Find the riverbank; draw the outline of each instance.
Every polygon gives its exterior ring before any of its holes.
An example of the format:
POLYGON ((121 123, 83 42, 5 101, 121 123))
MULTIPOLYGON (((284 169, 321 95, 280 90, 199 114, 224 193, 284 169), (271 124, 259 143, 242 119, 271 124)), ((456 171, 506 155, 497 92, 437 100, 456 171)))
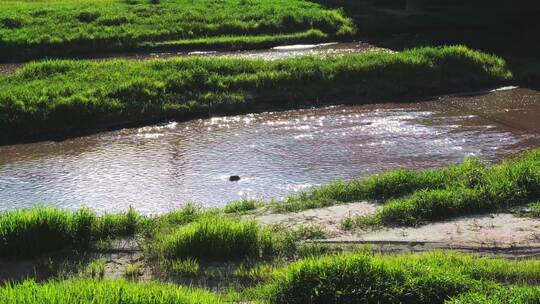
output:
POLYGON ((281 0, 249 1, 192 1, 182 0, 144 1, 140 0, 124 1, 101 1, 97 0, 85 1, 62 0, 33 2, 23 1, 10 1, 2 4, 0 15, 0 61, 7 62, 45 58, 66 57, 115 52, 170 48, 178 50, 204 46, 235 49, 267 47, 285 43, 312 42, 341 37, 349 37, 355 30, 351 20, 347 18, 338 10, 323 9, 320 5, 304 0, 285 1, 281 0))
MULTIPOLYGON (((270 225, 287 223, 296 226, 302 226, 309 223, 299 219, 293 220, 288 214, 313 209, 315 214, 335 205, 349 205, 341 211, 337 209, 321 217, 329 218, 323 222, 339 223, 344 230, 356 228, 365 229, 378 229, 382 227, 411 226, 416 227, 443 220, 449 220, 465 216, 514 211, 516 207, 529 207, 532 211, 523 214, 536 217, 540 185, 540 151, 536 148, 496 165, 486 166, 477 159, 469 159, 461 164, 428 170, 395 170, 371 177, 347 182, 337 182, 292 195, 281 201, 266 202, 247 200, 232 202, 223 209, 201 209, 191 204, 177 211, 157 216, 142 216, 132 209, 125 213, 99 215, 87 209, 74 212, 48 208, 25 209, 5 212, 0 215, 0 252, 2 256, 20 256, 24 254, 36 255, 72 247, 86 248, 93 243, 106 239, 133 236, 137 234, 150 236, 159 231, 169 231, 175 226, 210 217, 226 220, 223 225, 228 226, 227 218, 241 217, 270 225), (475 199, 463 200, 462 195, 469 195, 475 199), (446 199, 436 199, 440 194, 446 199)), ((209 222, 203 226, 214 225, 209 222)), ((308 216, 297 213, 301 217, 308 216)))
MULTIPOLYGON (((533 150, 495 166, 485 167, 473 160, 454 166, 428 171, 394 171, 348 184, 339 183, 310 191, 282 202, 241 201, 232 203, 223 209, 201 209, 193 205, 159 216, 142 216, 132 209, 124 213, 98 215, 87 209, 72 212, 48 208, 12 211, 0 214, 0 280, 4 282, 0 295, 14 303, 36 303, 54 299, 55 303, 70 303, 76 294, 89 301, 99 299, 103 287, 109 291, 107 301, 117 296, 115 290, 130 290, 125 295, 128 302, 136 298, 145 303, 157 293, 164 299, 190 298, 196 303, 233 303, 251 301, 262 303, 291 303, 292 298, 303 304, 308 298, 317 303, 369 296, 373 301, 384 300, 389 303, 469 303, 464 301, 505 297, 520 303, 535 303, 540 276, 537 256, 540 252, 538 206, 540 177, 538 168, 539 150, 533 150), (392 197, 416 197, 415 189, 466 187, 488 188, 488 180, 508 190, 509 202, 515 202, 517 197, 524 197, 517 204, 495 205, 471 217, 470 210, 460 209, 430 224, 407 228, 386 227, 373 230, 348 224, 351 218, 381 213, 392 197), (284 213, 298 198, 321 203, 296 205, 294 210, 311 209, 284 213), (388 282, 383 294, 377 290, 382 282, 388 282), (42 283, 16 283, 29 278, 42 283), (308 283, 324 281, 324 288, 308 283), (396 286, 410 286, 405 294, 396 286), (499 257, 521 258, 513 261, 499 257), (191 287, 173 287, 170 283, 191 287), (449 249, 476 254, 458 253, 449 249)), ((420 207, 427 207, 431 202, 422 202, 420 207)))
POLYGON ((12 75, 0 76, 0 127, 5 130, 0 136, 0 143, 5 144, 64 135, 68 136, 90 131, 173 119, 182 120, 215 115, 238 113, 332 103, 364 103, 468 91, 495 86, 508 82, 513 76, 502 59, 460 46, 415 49, 399 53, 371 52, 333 57, 301 57, 272 61, 224 58, 192 58, 138 61, 115 60, 102 62, 82 61, 48 61, 29 64, 12 75))

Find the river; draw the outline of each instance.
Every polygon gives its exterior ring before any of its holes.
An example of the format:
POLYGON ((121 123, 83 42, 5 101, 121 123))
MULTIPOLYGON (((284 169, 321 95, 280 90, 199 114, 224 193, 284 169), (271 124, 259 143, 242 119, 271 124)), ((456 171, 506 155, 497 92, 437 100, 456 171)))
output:
POLYGON ((356 106, 340 106, 211 118, 113 131, 56 142, 44 142, 0 147, 0 211, 42 205, 75 209, 86 206, 100 212, 124 211, 131 205, 143 214, 157 214, 173 210, 188 202, 194 202, 206 207, 221 207, 230 201, 243 198, 278 199, 291 193, 339 179, 349 180, 396 168, 430 168, 459 162, 470 156, 477 156, 491 163, 523 149, 540 146, 540 92, 518 88, 505 88, 480 94, 441 97, 422 102, 373 104, 356 106), (240 182, 229 182, 230 175, 240 175, 240 182))

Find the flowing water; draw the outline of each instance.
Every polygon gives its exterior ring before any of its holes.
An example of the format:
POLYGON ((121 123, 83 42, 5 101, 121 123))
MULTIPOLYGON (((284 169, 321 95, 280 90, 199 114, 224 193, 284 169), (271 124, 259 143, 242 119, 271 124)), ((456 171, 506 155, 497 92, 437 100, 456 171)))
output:
POLYGON ((143 213, 154 214, 173 210, 188 202, 195 202, 207 207, 222 207, 229 201, 249 197, 264 199, 279 198, 293 192, 339 179, 349 180, 394 168, 429 168, 459 162, 469 156, 477 156, 492 162, 523 149, 540 146, 540 92, 524 89, 506 89, 478 95, 443 97, 426 102, 353 106, 335 106, 322 108, 213 118, 114 131, 57 142, 45 142, 0 147, 0 210, 29 207, 41 204, 76 209, 84 205, 100 212, 125 210, 131 205, 143 213), (241 181, 229 182, 229 175, 240 175, 241 181))

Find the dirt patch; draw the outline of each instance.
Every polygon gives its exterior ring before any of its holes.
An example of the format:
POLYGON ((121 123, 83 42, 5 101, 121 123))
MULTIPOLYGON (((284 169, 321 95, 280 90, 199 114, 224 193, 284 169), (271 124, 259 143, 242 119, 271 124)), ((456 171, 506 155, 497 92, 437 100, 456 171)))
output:
POLYGON ((19 68, 23 66, 23 64, 0 64, 0 75, 3 74, 12 74, 19 68))
POLYGON ((347 217, 374 213, 379 206, 366 202, 360 202, 308 210, 296 213, 276 214, 267 214, 256 216, 256 220, 265 225, 277 224, 292 228, 303 225, 320 225, 327 233, 327 237, 319 242, 335 244, 371 244, 384 251, 422 251, 436 249, 453 249, 472 252, 484 252, 507 256, 523 256, 540 255, 540 220, 516 216, 508 213, 488 214, 462 217, 446 221, 433 223, 417 227, 405 227, 387 228, 371 231, 355 230, 351 231, 341 228, 341 221, 347 217))
POLYGON ((307 225, 317 225, 322 227, 330 238, 335 238, 343 236, 344 232, 341 228, 341 222, 344 218, 369 214, 375 212, 378 207, 376 204, 365 202, 358 202, 356 203, 352 203, 327 207, 326 208, 312 209, 294 213, 272 214, 267 214, 255 217, 255 219, 263 225, 280 225, 292 228, 296 226, 307 225))
POLYGON ((418 227, 408 228, 393 228, 369 232, 359 232, 348 235, 342 235, 341 238, 345 240, 349 239, 376 240, 394 241, 403 240, 418 242, 437 242, 455 246, 500 247, 532 246, 536 246, 540 247, 540 221, 534 219, 518 217, 511 214, 486 214, 488 215, 469 216, 447 221, 434 223, 418 227))

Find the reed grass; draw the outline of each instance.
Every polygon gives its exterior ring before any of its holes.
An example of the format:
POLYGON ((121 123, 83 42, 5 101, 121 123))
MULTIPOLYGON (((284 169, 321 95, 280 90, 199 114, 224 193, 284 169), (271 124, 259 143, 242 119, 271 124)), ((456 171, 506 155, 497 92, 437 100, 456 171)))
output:
POLYGON ((464 215, 475 214, 492 211, 507 210, 515 206, 525 205, 537 201, 540 197, 540 150, 537 149, 526 153, 517 158, 504 161, 500 164, 490 167, 479 165, 475 174, 465 185, 448 185, 444 188, 438 189, 420 189, 408 196, 387 201, 382 208, 374 215, 358 219, 360 224, 365 220, 372 223, 387 225, 397 225, 412 226, 442 219, 446 219, 464 215))

